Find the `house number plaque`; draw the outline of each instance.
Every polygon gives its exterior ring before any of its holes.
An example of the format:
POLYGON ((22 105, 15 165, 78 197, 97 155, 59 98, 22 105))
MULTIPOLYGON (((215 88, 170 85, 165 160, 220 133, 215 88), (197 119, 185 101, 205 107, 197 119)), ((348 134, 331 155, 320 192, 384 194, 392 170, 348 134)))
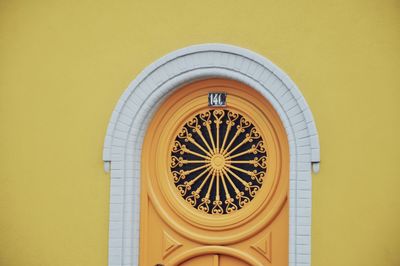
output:
POLYGON ((227 94, 223 92, 211 92, 209 93, 208 94, 208 105, 211 107, 222 107, 226 106, 226 100, 227 94))

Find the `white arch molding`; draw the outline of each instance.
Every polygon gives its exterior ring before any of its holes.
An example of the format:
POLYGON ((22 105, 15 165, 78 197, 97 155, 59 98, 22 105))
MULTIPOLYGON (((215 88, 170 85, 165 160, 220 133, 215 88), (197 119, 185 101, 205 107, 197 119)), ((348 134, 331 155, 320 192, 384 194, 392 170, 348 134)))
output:
POLYGON ((153 114, 164 99, 177 88, 185 84, 196 80, 214 77, 221 77, 236 80, 246 84, 257 90, 273 105, 280 117, 286 130, 290 148, 289 229, 289 266, 311 265, 311 192, 312 180, 311 169, 318 173, 320 158, 320 151, 318 135, 312 114, 303 96, 293 81, 280 69, 264 57, 246 49, 224 44, 203 44, 192 46, 175 51, 161 58, 146 68, 129 86, 121 97, 112 114, 106 134, 103 153, 104 166, 106 171, 111 173, 109 240, 109 266, 138 265, 139 245, 140 181, 141 151, 145 133, 153 114))

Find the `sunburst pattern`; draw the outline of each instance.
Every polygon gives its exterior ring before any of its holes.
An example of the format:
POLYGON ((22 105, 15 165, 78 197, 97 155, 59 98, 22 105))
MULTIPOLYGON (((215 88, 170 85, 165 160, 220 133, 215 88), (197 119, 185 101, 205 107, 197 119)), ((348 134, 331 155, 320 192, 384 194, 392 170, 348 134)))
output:
POLYGON ((170 166, 174 184, 186 202, 195 208, 209 214, 227 214, 241 209, 255 197, 257 192, 261 188, 267 169, 267 153, 263 138, 254 125, 241 114, 225 109, 214 109, 196 115, 184 124, 181 130, 176 137, 171 153, 170 166))

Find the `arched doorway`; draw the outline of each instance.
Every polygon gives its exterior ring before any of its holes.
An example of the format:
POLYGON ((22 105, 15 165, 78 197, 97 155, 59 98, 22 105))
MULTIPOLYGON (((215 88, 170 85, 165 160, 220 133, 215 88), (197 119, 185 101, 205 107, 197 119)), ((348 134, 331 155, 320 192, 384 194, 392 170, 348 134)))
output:
POLYGON ((139 265, 139 237, 142 232, 140 225, 141 199, 142 153, 143 144, 147 130, 157 111, 170 95, 186 84, 199 80, 214 78, 230 79, 250 87, 268 101, 278 115, 284 128, 289 148, 289 207, 288 211, 289 221, 289 246, 288 257, 289 265, 309 265, 311 250, 311 168, 318 172, 319 164, 319 146, 318 135, 311 112, 298 88, 285 73, 265 58, 248 50, 228 45, 216 44, 207 44, 188 47, 174 52, 158 60, 143 71, 130 85, 120 99, 111 117, 105 140, 103 155, 105 170, 111 172, 109 251, 109 265, 139 265))
MULTIPOLYGON (((288 265, 289 202, 288 201, 289 177, 289 149, 285 130, 275 110, 265 98, 252 88, 236 81, 225 79, 207 79, 191 83, 175 91, 160 107, 154 116, 147 131, 142 151, 141 202, 141 232, 140 251, 141 265, 150 265, 163 264, 184 252, 210 245, 219 245, 231 248, 232 253, 222 255, 211 252, 181 264, 201 265, 205 261, 218 259, 222 266, 233 261, 240 261, 234 256, 238 250, 247 254, 261 265, 288 265), (218 93, 226 95, 226 102, 221 102, 215 106, 210 98, 218 93)), ((248 265, 243 260, 242 265, 248 265)))

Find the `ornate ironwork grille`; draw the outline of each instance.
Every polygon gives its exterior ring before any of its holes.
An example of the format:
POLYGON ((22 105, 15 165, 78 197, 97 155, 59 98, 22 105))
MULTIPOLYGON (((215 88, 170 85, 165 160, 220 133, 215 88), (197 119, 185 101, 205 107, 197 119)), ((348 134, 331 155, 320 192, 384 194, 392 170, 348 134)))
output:
POLYGON ((263 138, 253 124, 241 114, 225 109, 213 109, 196 115, 184 124, 176 137, 171 152, 170 168, 174 183, 184 200, 200 211, 210 214, 228 214, 241 209, 255 197, 257 192, 261 188, 267 169, 267 152, 265 148, 263 138))

